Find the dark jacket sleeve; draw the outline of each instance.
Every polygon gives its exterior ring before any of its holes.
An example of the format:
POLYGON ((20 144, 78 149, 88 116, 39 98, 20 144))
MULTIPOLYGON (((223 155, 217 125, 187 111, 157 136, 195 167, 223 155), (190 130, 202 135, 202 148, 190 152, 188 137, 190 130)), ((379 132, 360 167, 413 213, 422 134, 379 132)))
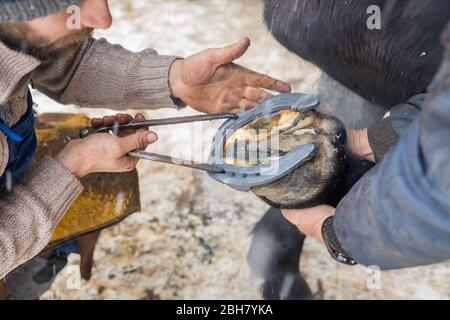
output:
POLYGON ((405 103, 393 107, 389 112, 389 116, 384 119, 374 126, 368 128, 368 135, 369 143, 374 153, 376 161, 380 161, 398 141, 401 132, 411 123, 416 119, 419 114, 423 104, 426 98, 426 94, 420 94, 411 98, 405 103))
POLYGON ((361 179, 337 207, 334 223, 336 234, 344 249, 358 262, 365 265, 376 265, 383 269, 392 269, 431 264, 450 259, 450 24, 443 39, 447 52, 444 62, 430 90, 430 94, 418 118, 401 133, 398 144, 367 174, 361 179))

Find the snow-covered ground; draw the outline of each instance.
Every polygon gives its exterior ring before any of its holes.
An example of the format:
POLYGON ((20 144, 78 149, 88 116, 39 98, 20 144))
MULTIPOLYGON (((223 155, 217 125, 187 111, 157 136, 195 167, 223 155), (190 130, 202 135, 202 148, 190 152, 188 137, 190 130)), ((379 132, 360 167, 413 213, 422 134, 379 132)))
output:
MULTIPOLYGON (((211 180, 204 174, 190 170, 142 161, 138 167, 142 194, 142 212, 134 215, 118 226, 103 233, 95 254, 96 261, 92 281, 79 283, 79 276, 76 270, 78 256, 71 257, 69 267, 60 275, 50 291, 43 298, 50 299, 260 299, 259 287, 260 281, 251 277, 245 260, 252 228, 268 207, 253 195, 236 192, 211 180)), ((314 92, 319 73, 315 68, 286 51, 270 37, 262 23, 260 0, 110 0, 115 25, 109 30, 96 33, 102 37, 136 51, 150 46, 162 54, 186 56, 209 47, 223 46, 236 41, 246 35, 252 39, 252 45, 247 55, 238 62, 249 68, 278 77, 292 84, 295 91, 314 92)), ((334 263, 323 248, 311 240, 307 239, 302 260, 302 271, 314 291, 320 281, 324 289, 324 299, 403 299, 450 299, 450 264, 377 274, 363 267, 347 267, 334 263)), ((209 149, 210 138, 219 123, 205 125, 180 125, 175 131, 173 127, 158 128, 159 141, 149 149, 161 153, 200 159, 209 149)), ((79 108, 67 106, 61 107, 39 94, 34 94, 41 112, 53 111, 78 112, 79 108)), ((156 118, 194 114, 192 110, 187 109, 182 111, 162 110, 147 112, 148 117, 156 118)), ((83 110, 91 116, 113 114, 108 110, 83 110)))

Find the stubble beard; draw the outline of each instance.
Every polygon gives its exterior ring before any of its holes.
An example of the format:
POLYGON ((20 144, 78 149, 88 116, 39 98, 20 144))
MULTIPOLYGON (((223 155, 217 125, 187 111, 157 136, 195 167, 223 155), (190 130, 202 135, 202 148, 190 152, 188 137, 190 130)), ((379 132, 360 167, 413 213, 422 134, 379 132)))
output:
POLYGON ((53 42, 42 36, 38 35, 27 25, 23 23, 6 23, 0 25, 0 40, 5 44, 12 49, 32 56, 42 61, 47 61, 52 59, 68 50, 74 49, 80 46, 85 41, 91 37, 93 32, 93 28, 85 28, 78 30, 74 30, 65 36, 53 42))

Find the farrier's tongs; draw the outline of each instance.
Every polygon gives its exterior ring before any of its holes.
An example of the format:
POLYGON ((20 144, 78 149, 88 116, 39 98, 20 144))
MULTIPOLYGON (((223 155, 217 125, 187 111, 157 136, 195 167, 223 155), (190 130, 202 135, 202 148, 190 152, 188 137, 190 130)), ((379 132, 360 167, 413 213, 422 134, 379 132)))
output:
MULTIPOLYGON (((240 117, 234 113, 216 113, 214 114, 209 114, 194 116, 168 118, 164 119, 156 119, 139 121, 133 120, 124 124, 117 123, 113 125, 96 128, 88 127, 80 130, 80 137, 84 138, 92 134, 97 133, 113 132, 115 135, 119 130, 134 129, 133 130, 155 126, 179 124, 203 121, 208 121, 224 119, 236 119, 240 117)), ((213 173, 223 173, 224 171, 222 167, 204 163, 199 163, 148 152, 137 150, 130 152, 127 155, 134 157, 159 162, 170 164, 197 169, 213 173)))

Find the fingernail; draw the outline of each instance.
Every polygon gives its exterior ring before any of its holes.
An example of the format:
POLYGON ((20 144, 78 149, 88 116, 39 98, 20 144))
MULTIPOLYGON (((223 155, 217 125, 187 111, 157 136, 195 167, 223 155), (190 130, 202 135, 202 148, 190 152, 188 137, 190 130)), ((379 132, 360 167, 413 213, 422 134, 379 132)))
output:
POLYGON ((158 136, 154 133, 152 132, 147 135, 147 140, 149 143, 153 143, 157 141, 158 140, 158 136))
POLYGON ((287 84, 284 84, 284 92, 288 93, 291 92, 291 86, 287 84))

